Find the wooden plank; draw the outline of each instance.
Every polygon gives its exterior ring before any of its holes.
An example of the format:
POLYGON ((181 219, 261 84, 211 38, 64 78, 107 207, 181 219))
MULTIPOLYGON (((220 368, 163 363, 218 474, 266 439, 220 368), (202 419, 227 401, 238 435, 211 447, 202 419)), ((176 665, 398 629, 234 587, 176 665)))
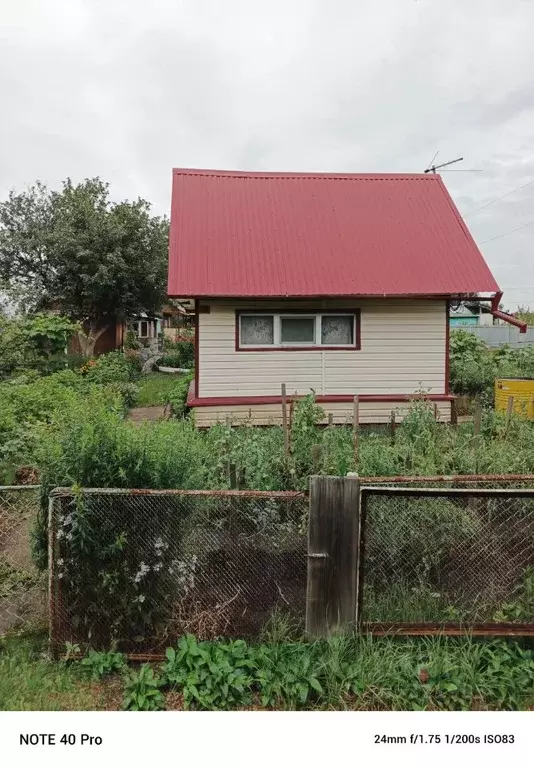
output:
POLYGON ((482 407, 481 402, 477 400, 475 408, 474 417, 474 436, 477 437, 481 434, 482 407))
POLYGON ((313 636, 331 635, 355 627, 357 620, 357 582, 359 535, 359 494, 360 484, 358 477, 328 477, 312 476, 310 480, 310 510, 308 548, 308 570, 306 620, 306 631, 313 636))
POLYGON ((318 473, 321 466, 322 448, 320 444, 314 444, 312 447, 312 457, 313 469, 314 473, 318 473))
POLYGON ((354 398, 353 407, 353 444, 354 464, 357 469, 359 462, 359 398, 357 394, 354 398))
POLYGON ((284 451, 286 456, 290 455, 289 454, 289 438, 288 419, 287 406, 286 387, 285 383, 281 385, 282 407, 282 421, 284 437, 284 451))
POLYGON ((457 427, 458 423, 458 417, 456 400, 452 400, 451 402, 450 419, 451 426, 456 427, 457 427))
POLYGON ((238 485, 237 478, 237 469, 235 463, 229 463, 229 485, 230 489, 236 489, 238 485))

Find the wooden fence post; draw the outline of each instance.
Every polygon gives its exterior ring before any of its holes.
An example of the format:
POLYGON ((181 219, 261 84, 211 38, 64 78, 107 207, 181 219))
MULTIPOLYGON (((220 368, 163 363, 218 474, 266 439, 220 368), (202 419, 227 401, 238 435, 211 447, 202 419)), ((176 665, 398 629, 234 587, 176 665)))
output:
POLYGON ((354 459, 355 467, 358 468, 359 460, 359 398, 357 394, 354 398, 353 409, 353 447, 354 459))
POLYGON ((284 450, 286 457, 289 455, 289 440, 288 417, 287 406, 286 387, 285 383, 281 385, 282 409, 282 422, 284 437, 284 450))
POLYGON ((391 410, 390 431, 390 439, 392 446, 395 442, 395 438, 396 420, 396 414, 395 410, 391 410))
POLYGON ((310 480, 310 509, 308 547, 308 569, 306 615, 306 630, 310 635, 321 636, 333 634, 357 626, 357 581, 359 542, 360 500, 360 482, 358 476, 338 477, 312 476, 310 480))
POLYGON ((312 453, 313 469, 315 473, 319 472, 321 465, 322 452, 322 448, 320 444, 314 444, 312 447, 312 453))
POLYGON ((237 479, 237 469, 235 463, 229 463, 229 489, 236 489, 238 484, 237 479))
POLYGON ((450 419, 450 423, 452 427, 457 427, 458 423, 458 416, 456 400, 454 398, 451 402, 450 419))
POLYGON ((473 431, 474 437, 478 437, 481 431, 482 411, 482 407, 481 403, 478 399, 475 406, 474 419, 474 424, 473 431))

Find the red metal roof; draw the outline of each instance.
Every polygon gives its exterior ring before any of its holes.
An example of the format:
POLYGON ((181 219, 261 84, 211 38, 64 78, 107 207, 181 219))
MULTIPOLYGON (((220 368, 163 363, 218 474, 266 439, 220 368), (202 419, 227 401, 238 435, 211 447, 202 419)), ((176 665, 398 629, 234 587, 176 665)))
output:
POLYGON ((446 189, 439 175, 323 174, 252 173, 244 172, 178 169, 173 172, 168 294, 181 297, 238 296, 245 297, 407 295, 454 295, 468 293, 493 293, 500 290, 446 189))

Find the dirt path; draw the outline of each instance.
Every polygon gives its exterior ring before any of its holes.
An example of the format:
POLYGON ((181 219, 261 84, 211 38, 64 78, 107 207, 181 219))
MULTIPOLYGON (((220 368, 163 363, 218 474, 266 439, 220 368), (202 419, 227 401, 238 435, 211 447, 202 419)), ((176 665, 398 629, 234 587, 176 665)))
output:
POLYGON ((128 415, 128 419, 139 423, 145 421, 153 421, 161 419, 165 417, 165 406, 151 406, 149 407, 140 407, 131 409, 128 415))

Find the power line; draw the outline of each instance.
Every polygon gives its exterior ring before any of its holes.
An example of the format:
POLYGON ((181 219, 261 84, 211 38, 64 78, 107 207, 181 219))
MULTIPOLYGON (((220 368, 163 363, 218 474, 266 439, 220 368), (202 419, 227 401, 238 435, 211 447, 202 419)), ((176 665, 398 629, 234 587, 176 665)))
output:
POLYGON ((499 235, 498 235, 480 243, 482 245, 490 242, 497 239, 503 238, 518 231, 534 224, 534 220, 526 223, 514 229, 499 235))
POLYGON ((505 198, 533 184, 534 184, 534 179, 529 182, 523 185, 512 190, 501 196, 496 198, 488 203, 466 214, 466 216, 469 216, 488 207, 505 198))

